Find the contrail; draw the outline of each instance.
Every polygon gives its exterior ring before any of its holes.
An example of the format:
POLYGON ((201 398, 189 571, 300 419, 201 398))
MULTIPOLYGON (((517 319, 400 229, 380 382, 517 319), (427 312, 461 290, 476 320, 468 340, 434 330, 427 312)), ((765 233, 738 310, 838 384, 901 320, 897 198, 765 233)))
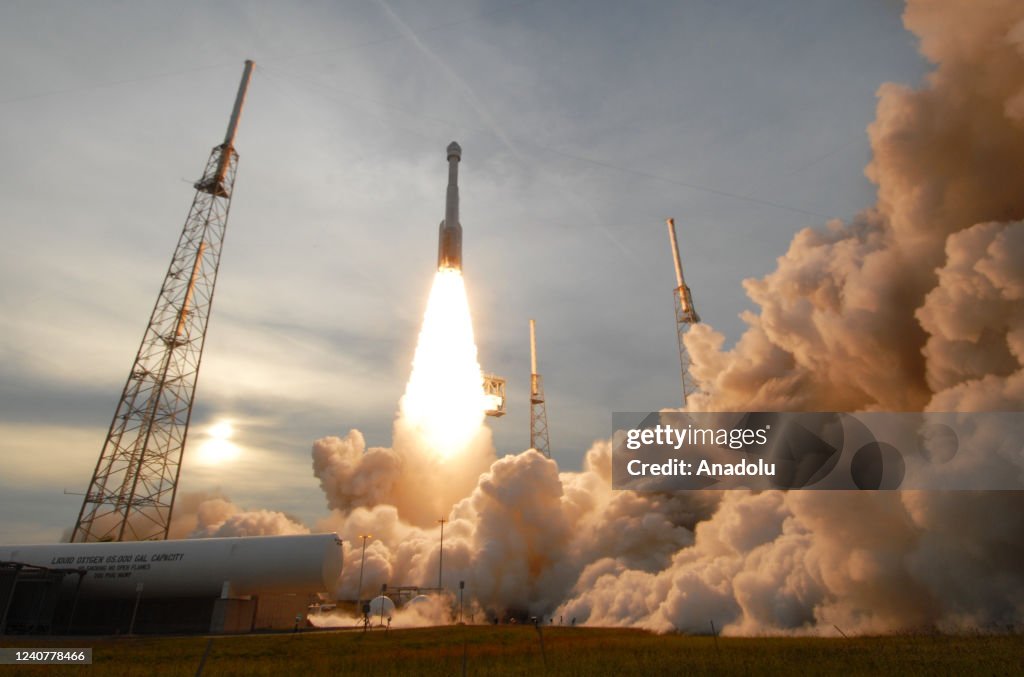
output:
POLYGON ((425 43, 421 41, 414 31, 398 16, 384 0, 377 0, 377 3, 402 34, 406 38, 430 60, 438 67, 449 82, 454 86, 482 120, 518 160, 526 162, 525 157, 491 114, 469 84, 452 69, 432 50, 425 43))

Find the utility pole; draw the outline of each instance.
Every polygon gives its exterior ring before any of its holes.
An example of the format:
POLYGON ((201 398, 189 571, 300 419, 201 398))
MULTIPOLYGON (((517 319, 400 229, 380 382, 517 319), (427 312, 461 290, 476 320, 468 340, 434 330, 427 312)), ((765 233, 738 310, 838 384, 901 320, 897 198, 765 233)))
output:
POLYGON ((442 590, 443 553, 443 539, 444 525, 448 520, 443 518, 436 521, 441 525, 440 537, 439 560, 439 570, 438 589, 442 590))
POLYGON ((212 150, 201 179, 195 183, 194 199, 141 343, 125 385, 72 533, 72 542, 158 540, 167 539, 193 402, 238 162, 234 141, 254 62, 246 61, 224 142, 212 150))
POLYGON ((362 553, 358 587, 357 592, 357 612, 361 611, 363 573, 365 562, 366 543, 367 539, 371 538, 372 534, 358 535, 362 540, 362 553))

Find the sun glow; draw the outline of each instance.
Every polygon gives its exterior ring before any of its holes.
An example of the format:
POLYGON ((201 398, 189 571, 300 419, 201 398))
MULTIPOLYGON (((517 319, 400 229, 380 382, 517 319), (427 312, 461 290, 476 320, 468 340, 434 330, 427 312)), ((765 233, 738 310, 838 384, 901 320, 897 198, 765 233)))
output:
POLYGON ((483 390, 481 369, 479 364, 463 277, 460 270, 440 270, 436 275, 429 299, 414 358, 412 372, 400 407, 402 417, 419 432, 421 438, 442 458, 447 458, 465 449, 482 425, 487 405, 483 390))
POLYGON ((207 428, 207 439, 203 441, 198 450, 198 460, 207 465, 219 465, 236 459, 240 454, 240 448, 229 440, 234 434, 234 426, 228 421, 221 421, 207 428))

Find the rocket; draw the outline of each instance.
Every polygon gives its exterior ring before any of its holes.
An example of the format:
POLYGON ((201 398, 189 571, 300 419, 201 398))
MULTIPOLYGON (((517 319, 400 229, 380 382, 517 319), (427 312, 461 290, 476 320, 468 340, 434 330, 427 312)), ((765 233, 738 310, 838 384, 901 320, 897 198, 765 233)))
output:
POLYGON ((462 230, 459 220, 458 165, 461 158, 461 148, 458 143, 453 141, 447 148, 447 159, 449 167, 446 199, 445 218, 441 222, 439 228, 438 259, 438 270, 462 270, 462 230))

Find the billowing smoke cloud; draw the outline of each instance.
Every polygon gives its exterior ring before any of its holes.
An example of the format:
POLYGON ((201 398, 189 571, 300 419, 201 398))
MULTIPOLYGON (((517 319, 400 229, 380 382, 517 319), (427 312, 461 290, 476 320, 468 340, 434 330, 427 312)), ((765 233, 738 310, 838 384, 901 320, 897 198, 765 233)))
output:
MULTIPOLYGON (((456 590, 458 581, 464 581, 472 603, 477 604, 488 618, 501 618, 510 613, 549 616, 572 589, 584 567, 601 558, 613 558, 626 565, 656 572, 669 564, 674 553, 693 542, 693 527, 713 513, 717 497, 710 492, 676 496, 644 496, 610 489, 610 443, 601 441, 588 453, 583 473, 559 473, 555 462, 532 450, 498 459, 480 476, 470 494, 450 507, 444 531, 443 588, 456 590)), ((336 594, 343 599, 367 598, 378 592, 382 583, 437 587, 439 574, 440 526, 416 527, 399 506, 391 503, 336 511, 316 528, 337 531, 345 544, 345 568, 336 594), (369 534, 364 558, 360 536, 369 534), (363 589, 358 588, 362 568, 363 589)), ((333 446, 320 439, 314 447, 314 468, 320 466, 324 448, 333 446)), ((321 476, 329 504, 338 505, 339 497, 321 476)), ((353 431, 346 439, 361 438, 353 431)), ((430 485, 416 491, 431 491, 430 485)))
POLYGON ((297 519, 280 512, 264 510, 245 511, 219 492, 192 492, 182 494, 177 498, 169 538, 194 538, 306 534, 310 531, 297 519))
POLYGON ((824 232, 808 229, 798 233, 773 274, 744 284, 761 313, 744 317, 750 326, 733 350, 722 351, 723 337, 705 324, 693 328, 687 341, 703 393, 694 398, 694 407, 712 411, 763 407, 780 410, 919 410, 941 400, 947 409, 963 410, 971 403, 944 392, 993 377, 1009 380, 1005 404, 1019 410, 1022 399, 1019 385, 1022 360, 1020 345, 1020 224, 1011 223, 1024 218, 1024 54, 1024 12, 1019 3, 1008 1, 966 5, 950 2, 909 2, 904 18, 906 26, 920 37, 922 53, 937 65, 920 91, 888 83, 879 90, 878 116, 868 129, 874 156, 865 173, 878 187, 878 203, 849 224, 832 222, 824 232))
POLYGON ((981 223, 949 236, 946 245, 946 263, 938 272, 938 284, 926 297, 916 316, 929 336, 924 348, 927 381, 934 394, 928 408, 937 411, 1018 411, 1024 398, 1024 278, 1024 222, 981 223))
MULTIPOLYGON (((211 491, 181 492, 175 499, 174 510, 168 534, 169 539, 256 536, 302 534, 310 533, 298 518, 275 511, 263 510, 247 511, 237 505, 221 492, 211 491)), ((117 515, 110 514, 97 521, 96 526, 101 533, 117 524, 117 515)), ((61 542, 70 542, 72 531, 70 527, 62 533, 61 542)), ((143 515, 135 517, 141 523, 151 518, 143 515)))
POLYGON ((489 468, 495 457, 490 430, 483 425, 456 459, 440 459, 417 436, 415 431, 401 417, 395 422, 393 448, 373 447, 367 449, 363 435, 357 430, 352 430, 342 438, 331 436, 316 441, 313 446, 313 469, 327 498, 329 508, 345 512, 358 507, 370 507, 383 504, 397 506, 406 522, 421 526, 429 526, 448 514, 454 504, 471 492, 481 474, 489 468))

